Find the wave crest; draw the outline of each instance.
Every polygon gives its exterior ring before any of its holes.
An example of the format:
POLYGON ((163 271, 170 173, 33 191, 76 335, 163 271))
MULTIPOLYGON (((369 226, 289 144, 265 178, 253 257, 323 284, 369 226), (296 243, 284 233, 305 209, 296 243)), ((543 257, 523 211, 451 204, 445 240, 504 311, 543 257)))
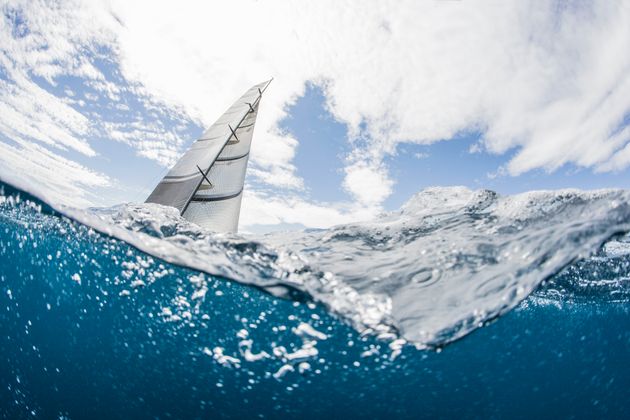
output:
MULTIPOLYGON (((275 233, 259 236, 245 236, 211 233, 181 218, 175 209, 153 204, 129 204, 87 211, 63 208, 60 212, 101 232, 125 241, 139 249, 163 260, 261 288, 273 294, 298 299, 312 298, 352 324, 357 330, 388 339, 404 339, 420 347, 441 346, 464 335, 513 308, 541 284, 570 263, 595 251, 610 237, 630 229, 630 193, 622 190, 533 192, 504 197, 487 190, 474 191, 458 188, 430 188, 415 195, 398 211, 383 214, 374 221, 338 226, 330 229, 275 233)), ((593 271, 591 266, 583 270, 579 263, 573 266, 574 275, 583 280, 593 271)), ((549 282, 541 289, 549 291, 559 283, 549 282)), ((621 282, 615 288, 627 291, 627 283, 621 282)), ((569 276, 567 269, 558 278, 569 276)))

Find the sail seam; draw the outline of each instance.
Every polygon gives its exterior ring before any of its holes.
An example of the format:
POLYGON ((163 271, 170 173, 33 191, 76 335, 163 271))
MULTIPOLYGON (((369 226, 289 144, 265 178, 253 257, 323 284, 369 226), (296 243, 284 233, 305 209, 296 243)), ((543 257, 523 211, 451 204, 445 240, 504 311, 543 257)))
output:
POLYGON ((248 156, 249 154, 249 152, 245 153, 245 154, 233 157, 227 157, 223 158, 219 157, 216 159, 215 158, 215 162, 222 162, 238 160, 248 156))
POLYGON ((195 196, 194 195, 190 202, 204 202, 221 201, 231 199, 239 196, 243 191, 241 188, 238 192, 230 195, 224 196, 206 196, 208 197, 200 196, 195 196))

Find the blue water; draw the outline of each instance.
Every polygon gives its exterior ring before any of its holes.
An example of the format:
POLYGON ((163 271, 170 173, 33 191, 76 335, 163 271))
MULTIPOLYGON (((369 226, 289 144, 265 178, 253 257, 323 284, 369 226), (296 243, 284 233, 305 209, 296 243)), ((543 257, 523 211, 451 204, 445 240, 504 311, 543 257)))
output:
MULTIPOLYGON (((289 417, 404 418, 534 418, 627 418, 630 414, 630 258, 625 238, 616 238, 604 248, 549 277, 543 273, 532 293, 517 298, 498 312, 490 312, 477 328, 456 329, 441 341, 414 342, 414 333, 405 333, 410 323, 397 316, 395 299, 390 321, 394 338, 372 332, 320 292, 285 278, 283 291, 274 296, 266 278, 244 284, 171 263, 137 249, 150 238, 136 232, 134 246, 103 233, 103 225, 91 227, 65 217, 42 201, 3 183, 0 210, 0 411, 3 418, 285 418, 289 417), (282 376, 277 373, 284 365, 288 371, 282 376)), ((223 242, 249 262, 253 242, 223 242)), ((255 261, 261 277, 269 276, 271 263, 255 261)), ((331 265, 340 276, 344 269, 331 265)))

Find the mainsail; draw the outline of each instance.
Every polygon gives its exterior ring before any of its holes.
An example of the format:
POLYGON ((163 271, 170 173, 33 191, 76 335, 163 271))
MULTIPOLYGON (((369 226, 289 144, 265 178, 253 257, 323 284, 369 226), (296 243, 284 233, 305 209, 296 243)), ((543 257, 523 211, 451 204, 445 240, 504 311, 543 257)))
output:
POLYGON ((255 122, 261 97, 271 80, 253 86, 242 95, 185 153, 156 187, 146 200, 147 203, 156 203, 176 207, 183 217, 201 226, 217 232, 233 232, 237 231, 246 170, 255 122))

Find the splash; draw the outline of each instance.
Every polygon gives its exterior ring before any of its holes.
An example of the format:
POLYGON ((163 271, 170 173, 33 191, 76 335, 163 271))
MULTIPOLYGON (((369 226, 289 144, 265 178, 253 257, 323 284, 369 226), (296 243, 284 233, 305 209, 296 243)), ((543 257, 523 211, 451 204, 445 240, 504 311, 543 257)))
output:
MULTIPOLYGON (((61 208, 63 214, 95 230, 122 240, 161 260, 260 288, 274 295, 299 300, 313 300, 320 303, 360 332, 398 343, 410 342, 418 347, 439 347, 465 335, 516 306, 542 283, 572 262, 597 250, 606 240, 630 228, 630 193, 621 190, 532 192, 504 197, 487 190, 472 191, 464 188, 431 188, 418 193, 398 211, 384 214, 372 222, 338 226, 331 229, 269 234, 261 236, 218 235, 204 230, 180 217, 174 209, 153 204, 126 204, 107 209, 80 210, 61 208)), ((140 287, 162 276, 164 268, 149 266, 140 259, 123 262, 129 277, 136 276, 132 287, 140 287)), ((54 218, 61 217, 45 203, 32 196, 27 200, 32 211, 47 212, 54 218)), ((23 191, 9 190, 2 195, 4 217, 23 191)), ((609 252, 621 252, 622 242, 608 242, 609 252)), ((625 281, 617 279, 614 288, 625 291, 625 281)), ((203 298, 206 291, 200 286, 194 299, 203 298)), ((581 271, 579 263, 570 270, 581 271)), ((584 281, 587 277, 580 272, 577 276, 584 281)))

